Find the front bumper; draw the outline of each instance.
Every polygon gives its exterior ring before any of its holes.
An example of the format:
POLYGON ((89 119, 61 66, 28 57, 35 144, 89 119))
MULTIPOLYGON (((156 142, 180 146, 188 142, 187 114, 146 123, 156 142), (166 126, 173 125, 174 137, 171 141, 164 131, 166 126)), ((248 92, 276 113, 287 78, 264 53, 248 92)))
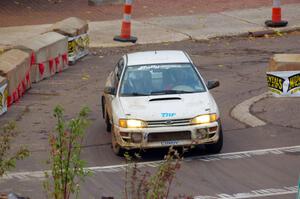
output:
POLYGON ((123 148, 128 149, 136 149, 159 148, 173 146, 185 146, 190 147, 194 145, 215 143, 219 140, 219 136, 220 126, 219 122, 211 122, 213 123, 197 125, 178 126, 156 127, 150 128, 132 129, 124 128, 114 125, 114 131, 116 138, 117 143, 123 148), (134 133, 141 133, 141 140, 138 142, 133 140, 131 135, 134 133), (182 134, 179 139, 175 138, 178 137, 178 134, 182 134), (183 137, 184 133, 187 133, 188 135, 183 137), (164 132, 167 136, 163 136, 164 132), (156 139, 149 139, 154 137, 156 139), (170 136, 168 139, 168 134, 170 136))

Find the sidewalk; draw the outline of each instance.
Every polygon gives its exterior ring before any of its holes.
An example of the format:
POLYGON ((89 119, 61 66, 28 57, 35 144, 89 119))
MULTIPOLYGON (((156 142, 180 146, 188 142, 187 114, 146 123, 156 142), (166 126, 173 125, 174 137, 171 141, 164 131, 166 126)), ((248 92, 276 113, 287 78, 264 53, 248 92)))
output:
MULTIPOLYGON (((50 24, 63 19, 73 16, 92 21, 116 20, 122 18, 123 4, 106 4, 99 6, 88 6, 88 0, 8 0, 0 0, 0 27, 28 25, 50 24)), ((202 0, 133 0, 133 18, 137 19, 153 17, 179 16, 190 15, 215 13, 233 10, 258 8, 260 7, 272 5, 272 0, 202 0)), ((283 4, 300 3, 299 0, 282 0, 281 3, 283 4)))
MULTIPOLYGON (((132 21, 132 35, 137 36, 138 38, 137 44, 144 44, 179 41, 188 39, 201 40, 206 40, 214 37, 239 35, 244 33, 267 30, 264 24, 264 21, 271 18, 271 7, 264 7, 261 8, 222 12, 210 14, 183 16, 158 17, 145 19, 136 19, 132 21)), ((120 34, 121 20, 111 20, 111 21, 89 22, 90 28, 89 32, 91 39, 90 47, 107 47, 133 45, 132 44, 115 42, 113 40, 114 35, 120 34)), ((46 31, 51 25, 47 24, 45 25, 38 25, 0 28, 0 45, 12 45, 15 41, 36 35, 46 31)), ((288 27, 279 30, 285 30, 295 28, 300 28, 300 3, 298 4, 290 4, 282 6, 283 19, 289 21, 288 27)))

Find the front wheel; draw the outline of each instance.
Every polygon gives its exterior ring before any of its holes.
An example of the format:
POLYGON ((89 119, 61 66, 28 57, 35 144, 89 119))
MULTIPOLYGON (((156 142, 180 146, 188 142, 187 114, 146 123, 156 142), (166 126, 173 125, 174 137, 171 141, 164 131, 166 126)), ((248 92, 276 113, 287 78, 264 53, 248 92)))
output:
POLYGON ((107 132, 111 132, 112 129, 112 125, 111 125, 109 117, 107 113, 104 114, 106 114, 105 118, 106 130, 107 132))
POLYGON ((112 130, 111 136, 112 138, 112 148, 114 153, 119 156, 124 156, 122 155, 126 152, 125 151, 117 142, 115 133, 113 129, 112 130))
POLYGON ((223 134, 221 126, 220 127, 219 134, 219 138, 217 142, 212 144, 205 144, 205 148, 207 152, 211 154, 215 154, 220 153, 221 149, 222 151, 223 143, 223 134))

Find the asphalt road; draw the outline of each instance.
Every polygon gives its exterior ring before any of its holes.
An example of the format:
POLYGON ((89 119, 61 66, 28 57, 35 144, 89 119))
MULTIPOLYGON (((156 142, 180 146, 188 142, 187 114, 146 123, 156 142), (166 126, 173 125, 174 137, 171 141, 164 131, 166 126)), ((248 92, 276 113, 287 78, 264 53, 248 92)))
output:
MULTIPOLYGON (((33 198, 44 198, 42 187, 41 173, 31 171, 40 171, 47 168, 46 162, 48 154, 48 134, 53 130, 55 121, 51 114, 56 103, 64 106, 67 118, 73 117, 83 105, 88 105, 92 110, 90 118, 92 123, 88 130, 84 144, 83 157, 95 172, 94 176, 88 178, 82 186, 81 198, 99 198, 103 195, 121 198, 124 184, 124 159, 114 155, 110 145, 111 141, 110 134, 105 132, 105 127, 100 110, 100 96, 103 89, 105 79, 114 66, 120 56, 127 52, 147 50, 170 49, 184 50, 189 53, 205 79, 220 79, 221 86, 212 91, 221 111, 224 133, 224 147, 221 154, 216 156, 207 156, 201 148, 196 149, 187 153, 179 171, 171 192, 172 197, 180 193, 208 199, 217 198, 276 198, 280 199, 295 198, 297 181, 300 173, 300 146, 299 125, 290 125, 290 121, 296 124, 300 117, 296 111, 291 114, 283 109, 277 110, 285 100, 276 101, 276 105, 268 106, 275 98, 260 102, 254 108, 253 112, 269 123, 263 127, 251 128, 231 118, 230 111, 236 105, 249 98, 267 91, 265 77, 265 70, 270 57, 275 53, 299 53, 300 47, 300 33, 295 33, 274 38, 238 38, 216 39, 204 42, 187 41, 143 46, 135 46, 123 48, 93 49, 93 53, 64 72, 33 86, 29 93, 4 116, 0 119, 0 124, 12 119, 16 120, 20 133, 13 145, 13 149, 25 144, 31 151, 31 156, 27 159, 18 163, 14 173, 0 180, 0 191, 14 191, 33 198), (262 106, 268 114, 258 113, 262 106)), ((141 164, 142 170, 153 170, 164 155, 165 150, 152 150, 143 154, 141 162, 149 162, 141 164)), ((293 110, 293 106, 300 107, 300 100, 296 99, 285 105, 286 110, 293 110)))

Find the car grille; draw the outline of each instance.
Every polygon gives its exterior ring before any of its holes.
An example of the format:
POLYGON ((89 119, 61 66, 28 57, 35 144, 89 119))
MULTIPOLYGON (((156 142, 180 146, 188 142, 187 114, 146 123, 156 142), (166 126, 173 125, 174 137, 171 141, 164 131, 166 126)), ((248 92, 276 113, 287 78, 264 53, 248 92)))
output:
POLYGON ((177 119, 173 120, 161 120, 151 121, 147 121, 147 124, 149 128, 154 127, 160 127, 177 126, 185 126, 190 125, 190 119, 177 119))
POLYGON ((191 132, 189 131, 180 131, 176 132, 168 132, 150 133, 148 135, 148 142, 152 142, 167 141, 184 140, 190 140, 191 138, 191 132))

